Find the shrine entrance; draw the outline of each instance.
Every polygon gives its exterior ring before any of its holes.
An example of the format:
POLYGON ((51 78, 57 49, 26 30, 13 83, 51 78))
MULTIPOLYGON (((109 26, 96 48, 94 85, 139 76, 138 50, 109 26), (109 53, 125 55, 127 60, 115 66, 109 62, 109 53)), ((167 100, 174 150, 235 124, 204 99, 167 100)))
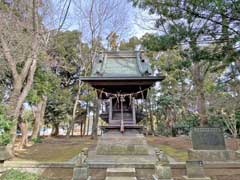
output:
POLYGON ((144 127, 138 124, 146 117, 146 113, 143 110, 143 103, 139 107, 137 102, 143 102, 146 98, 149 88, 153 86, 155 82, 163 80, 165 78, 162 76, 154 76, 148 60, 144 55, 144 52, 138 51, 139 52, 121 51, 117 52, 110 52, 100 53, 97 57, 94 63, 93 71, 90 77, 84 77, 80 80, 89 84, 97 90, 98 98, 101 102, 101 112, 100 116, 108 125, 100 127, 105 130, 114 129, 119 129, 122 133, 127 129, 141 129, 144 127))

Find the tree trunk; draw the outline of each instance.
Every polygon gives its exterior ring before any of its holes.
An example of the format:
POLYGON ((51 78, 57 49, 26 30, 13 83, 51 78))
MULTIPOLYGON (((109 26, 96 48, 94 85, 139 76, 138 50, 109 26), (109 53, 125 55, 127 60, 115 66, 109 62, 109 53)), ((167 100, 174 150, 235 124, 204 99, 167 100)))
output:
POLYGON ((83 120, 83 136, 85 136, 86 130, 86 118, 87 118, 86 116, 83 120))
POLYGON ((53 124, 53 128, 52 126, 53 129, 51 135, 53 136, 57 136, 59 133, 59 124, 57 123, 58 124, 53 124))
POLYGON ((80 136, 83 136, 83 125, 84 125, 82 121, 80 124, 80 136))
POLYGON ((149 107, 150 121, 150 126, 151 134, 154 135, 155 134, 154 129, 153 115, 152 109, 152 105, 150 101, 151 101, 149 98, 149 107))
POLYGON ((41 127, 44 123, 44 116, 47 102, 47 98, 45 95, 42 100, 37 104, 37 107, 35 113, 35 119, 34 123, 33 128, 31 139, 35 139, 40 136, 39 135, 41 127))
POLYGON ((87 119, 88 109, 88 103, 87 101, 86 108, 86 113, 83 120, 83 134, 85 137, 86 133, 87 119))
POLYGON ((19 149, 23 149, 26 145, 27 147, 28 141, 28 131, 27 120, 26 122, 23 118, 23 114, 24 110, 23 105, 20 110, 20 112, 18 120, 18 125, 20 129, 22 134, 21 141, 19 145, 19 149))
POLYGON ((69 124, 69 128, 67 129, 67 133, 66 135, 68 139, 70 135, 70 134, 73 130, 75 121, 77 108, 79 101, 79 99, 82 85, 81 87, 81 81, 78 81, 78 90, 74 105, 73 109, 72 118, 72 119, 69 124))
POLYGON ((199 115, 200 121, 200 126, 207 126, 208 122, 207 112, 206 107, 205 93, 204 88, 204 82, 205 76, 203 72, 201 72, 201 65, 198 63, 194 63, 192 69, 192 75, 194 84, 196 89, 197 97, 197 110, 199 115))
MULTIPOLYGON (((69 138, 72 131, 73 132, 74 130, 74 126, 75 122, 76 121, 72 120, 69 125, 68 129, 67 130, 66 137, 69 138)), ((73 134, 74 133, 72 133, 72 134, 73 134)))
POLYGON ((90 118, 91 120, 90 116, 91 112, 90 114, 90 105, 88 100, 87 103, 87 135, 89 135, 90 123, 90 118))
POLYGON ((95 117, 93 118, 92 131, 92 139, 96 139, 97 137, 98 124, 99 114, 99 99, 98 101, 97 96, 95 102, 96 102, 95 105, 95 117))
POLYGON ((28 145, 28 123, 25 121, 21 121, 19 124, 20 129, 22 134, 22 138, 20 144, 19 149, 22 149, 28 145))
POLYGON ((41 111, 43 103, 42 99, 37 105, 35 111, 34 109, 35 118, 34 122, 33 127, 31 138, 32 140, 37 138, 38 137, 38 133, 40 128, 41 118, 41 111))
POLYGON ((197 97, 197 106, 200 119, 200 126, 206 126, 208 123, 208 119, 206 109, 206 105, 205 94, 202 80, 200 83, 199 81, 197 87, 196 85, 197 97))
MULTIPOLYGON (((47 96, 43 96, 43 103, 41 111, 41 119, 40 128, 38 129, 40 129, 44 126, 45 122, 45 121, 44 117, 47 105, 48 96, 47 98, 47 96)), ((39 130, 38 135, 40 135, 40 131, 39 130)))

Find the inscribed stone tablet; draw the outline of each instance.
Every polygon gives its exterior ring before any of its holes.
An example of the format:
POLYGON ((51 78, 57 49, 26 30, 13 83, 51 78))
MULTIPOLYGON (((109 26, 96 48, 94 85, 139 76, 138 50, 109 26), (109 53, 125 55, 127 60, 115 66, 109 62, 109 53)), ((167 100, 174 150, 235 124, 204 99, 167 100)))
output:
POLYGON ((226 149, 225 144, 225 142, 222 130, 219 128, 193 128, 192 133, 192 139, 193 149, 196 150, 224 150, 226 149))

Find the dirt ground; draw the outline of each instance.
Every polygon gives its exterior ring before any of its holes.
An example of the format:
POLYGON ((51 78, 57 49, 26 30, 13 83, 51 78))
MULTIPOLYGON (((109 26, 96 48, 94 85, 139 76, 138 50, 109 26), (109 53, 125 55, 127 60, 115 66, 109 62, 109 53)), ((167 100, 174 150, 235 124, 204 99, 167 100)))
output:
MULTIPOLYGON (((23 150, 16 150, 16 157, 12 160, 27 160, 43 162, 62 162, 71 160, 74 156, 78 155, 82 148, 93 148, 96 144, 97 140, 93 140, 89 137, 71 137, 68 139, 65 137, 45 137, 41 143, 34 144, 34 145, 23 150)), ((192 147, 190 138, 186 136, 173 137, 153 136, 147 136, 146 138, 149 144, 154 147, 158 148, 162 150, 170 156, 177 161, 185 161, 187 158, 187 150, 192 147)), ((238 148, 237 144, 240 144, 240 140, 230 139, 226 139, 226 144, 228 149, 237 150, 238 148)))
MULTIPOLYGON (((177 149, 186 150, 192 147, 191 141, 190 137, 186 136, 173 137, 155 136, 148 136, 147 139, 149 144, 155 145, 156 144, 160 144, 170 146, 177 149)), ((240 139, 226 138, 228 139, 225 139, 226 144, 227 148, 233 150, 237 150, 240 143, 240 139)))
POLYGON ((70 160, 75 156, 79 154, 83 148, 91 148, 96 145, 96 140, 93 140, 89 137, 72 137, 68 138, 64 137, 45 137, 42 141, 41 143, 37 143, 30 147, 28 147, 23 150, 17 150, 16 153, 16 157, 12 160, 27 160, 43 162, 62 162, 70 160))
MULTIPOLYGON (((172 157, 175 161, 185 161, 188 159, 188 155, 187 150, 191 148, 192 148, 191 139, 190 137, 186 136, 173 137, 155 136, 148 136, 147 139, 148 143, 154 147, 158 148, 165 152, 168 156, 172 157)), ((239 139, 235 139, 229 138, 225 140, 227 148, 228 149, 234 150, 238 150, 238 145, 240 144, 240 140, 239 139)))

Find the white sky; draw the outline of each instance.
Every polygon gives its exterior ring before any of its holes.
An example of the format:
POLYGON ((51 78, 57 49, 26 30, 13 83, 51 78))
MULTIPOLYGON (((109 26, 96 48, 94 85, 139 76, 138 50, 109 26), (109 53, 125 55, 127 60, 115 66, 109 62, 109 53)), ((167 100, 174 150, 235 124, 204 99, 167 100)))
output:
MULTIPOLYGON (((149 29, 153 27, 153 17, 152 17, 146 12, 140 9, 136 8, 133 7, 131 3, 128 2, 128 0, 124 0, 122 1, 126 1, 128 9, 129 16, 128 20, 130 21, 129 26, 130 26, 128 32, 127 31, 124 37, 121 37, 126 40, 134 36, 138 37, 138 38, 142 37, 145 33, 155 33, 156 31, 151 29, 149 29)), ((73 14, 74 14, 74 5, 72 2, 70 12, 67 19, 65 26, 65 29, 68 30, 73 30, 77 29, 78 31, 78 26, 76 18, 73 14)))

